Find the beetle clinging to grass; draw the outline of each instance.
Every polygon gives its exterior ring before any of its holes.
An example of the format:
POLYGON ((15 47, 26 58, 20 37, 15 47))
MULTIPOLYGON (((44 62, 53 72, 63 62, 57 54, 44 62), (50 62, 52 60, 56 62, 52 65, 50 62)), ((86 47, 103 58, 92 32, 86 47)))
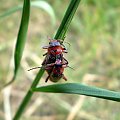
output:
POLYGON ((62 57, 63 57, 63 53, 67 53, 66 49, 67 48, 63 47, 62 40, 59 40, 48 38, 50 41, 48 46, 43 46, 43 49, 47 49, 47 53, 43 54, 43 56, 46 56, 42 64, 42 65, 46 64, 53 63, 56 61, 56 55, 58 55, 62 57))
POLYGON ((48 38, 50 41, 48 46, 43 46, 43 49, 47 49, 47 53, 46 53, 42 56, 45 56, 45 58, 42 64, 42 67, 36 67, 29 70, 29 71, 33 69, 40 68, 41 68, 45 69, 48 74, 48 76, 45 81, 46 83, 48 80, 48 79, 53 82, 58 82, 62 77, 65 81, 66 80, 68 79, 64 76, 63 71, 64 73, 64 68, 68 67, 68 61, 63 57, 63 53, 67 53, 65 46, 64 48, 62 42, 63 41, 59 40, 48 38))
POLYGON ((68 67, 68 62, 65 58, 59 57, 58 59, 57 57, 55 63, 47 64, 45 70, 47 71, 48 75, 48 76, 45 81, 45 82, 49 81, 47 80, 50 79, 50 81, 54 82, 58 82, 62 77, 66 82, 67 78, 64 76, 63 71, 64 73, 64 68, 68 67))

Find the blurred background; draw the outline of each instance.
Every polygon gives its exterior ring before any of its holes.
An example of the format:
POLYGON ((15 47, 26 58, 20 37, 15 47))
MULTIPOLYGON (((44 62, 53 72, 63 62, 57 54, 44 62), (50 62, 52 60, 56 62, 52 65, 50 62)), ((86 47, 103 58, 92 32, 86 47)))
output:
MULTIPOLYGON (((67 68, 65 70, 65 75, 69 81, 66 82, 75 82, 82 83, 120 92, 120 46, 119 42, 120 36, 120 4, 119 0, 82 0, 71 24, 66 36, 65 41, 70 43, 70 47, 67 43, 64 43, 68 50, 68 54, 63 55, 69 61, 69 65, 76 70, 74 70, 67 68)), ((60 24, 66 10, 68 6, 70 0, 44 0, 46 4, 42 4, 43 8, 33 7, 31 9, 31 13, 28 34, 26 46, 24 52, 21 63, 21 67, 16 80, 11 86, 4 90, 0 91, 0 120, 10 120, 10 117, 14 115, 21 102, 30 86, 38 70, 28 72, 27 70, 35 66, 41 66, 41 64, 44 59, 43 55, 46 51, 42 49, 42 46, 48 45, 47 35, 53 38, 60 24), (48 4, 48 10, 47 7, 48 4)), ((120 120, 120 104, 116 102, 109 101, 101 99, 83 96, 62 94, 35 93, 28 105, 26 110, 22 116, 21 120, 120 120)), ((11 0, 7 1, 1 0, 0 3, 0 70, 0 88, 8 82, 12 77, 14 68, 13 59, 13 54, 17 35, 19 28, 21 17, 21 10, 7 16, 1 16, 6 12, 13 8, 23 4, 23 0, 11 0)), ((46 72, 40 82, 40 85, 52 84, 49 80, 48 84, 44 82, 47 75, 46 72)), ((63 79, 58 83, 66 83, 63 79)))

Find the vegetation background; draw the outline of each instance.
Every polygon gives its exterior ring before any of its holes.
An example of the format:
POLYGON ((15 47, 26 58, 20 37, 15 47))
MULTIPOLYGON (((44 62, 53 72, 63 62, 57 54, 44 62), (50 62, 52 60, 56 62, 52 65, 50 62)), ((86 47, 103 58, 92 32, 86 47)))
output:
MULTIPOLYGON (((72 70, 68 68, 65 70, 65 74, 68 79, 68 82, 77 82, 100 87, 116 91, 120 91, 120 46, 119 42, 120 36, 120 4, 119 0, 82 0, 78 9, 75 15, 71 25, 66 37, 65 41, 71 43, 70 47, 67 43, 64 43, 68 49, 68 54, 64 55, 69 61, 69 65, 76 70, 72 70)), ((4 115, 5 113, 8 114, 4 109, 6 105, 4 104, 9 103, 8 106, 12 108, 8 110, 13 116, 22 100, 26 92, 29 88, 33 79, 37 72, 37 70, 28 72, 28 69, 34 66, 40 66, 44 58, 42 54, 46 52, 41 47, 48 44, 47 36, 53 37, 64 15, 65 11, 69 4, 69 0, 44 0, 48 2, 53 9, 55 14, 55 23, 53 18, 45 11, 41 9, 35 8, 31 8, 31 12, 29 28, 28 32, 27 43, 22 61, 20 70, 16 80, 12 85, 7 92, 2 91, 0 94, 0 120, 5 120, 4 115)), ((22 120, 74 120, 120 120, 120 104, 116 102, 109 101, 96 98, 73 95, 40 93, 35 93, 24 114, 22 117, 22 120)), ((21 10, 9 16, 0 18, 0 88, 9 81, 13 73, 13 52, 20 22, 21 16, 21 10)), ((23 0, 15 0, 17 1, 10 0, 6 2, 2 0, 0 2, 0 14, 18 5, 23 4, 23 0)), ((44 81, 47 75, 46 73, 41 81, 41 85, 45 85, 44 81)), ((63 79, 59 82, 65 82, 63 79)), ((50 81, 46 84, 52 84, 50 81)))

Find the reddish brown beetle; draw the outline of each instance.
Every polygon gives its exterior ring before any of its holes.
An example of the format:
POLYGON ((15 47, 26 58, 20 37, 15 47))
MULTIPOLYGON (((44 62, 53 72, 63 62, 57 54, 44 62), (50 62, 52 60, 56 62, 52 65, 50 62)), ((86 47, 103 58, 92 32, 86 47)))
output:
POLYGON ((47 49, 47 53, 46 53, 42 56, 45 56, 45 58, 42 64, 42 67, 36 67, 29 70, 29 71, 33 69, 40 68, 44 68, 48 74, 48 76, 45 81, 45 82, 49 81, 47 80, 50 79, 50 81, 55 82, 59 81, 62 77, 65 81, 66 80, 68 79, 64 76, 63 71, 64 73, 64 68, 68 67, 68 61, 63 57, 63 53, 67 53, 66 49, 67 48, 63 47, 63 43, 61 46, 61 40, 57 40, 48 38, 50 41, 48 46, 44 46, 43 49, 47 49))
POLYGON ((68 62, 65 58, 59 59, 57 58, 55 62, 56 63, 47 64, 45 70, 47 71, 48 75, 48 76, 45 81, 45 82, 49 81, 47 80, 50 79, 50 81, 54 82, 58 82, 62 77, 66 82, 67 78, 64 76, 63 71, 64 73, 64 68, 68 67, 68 62))

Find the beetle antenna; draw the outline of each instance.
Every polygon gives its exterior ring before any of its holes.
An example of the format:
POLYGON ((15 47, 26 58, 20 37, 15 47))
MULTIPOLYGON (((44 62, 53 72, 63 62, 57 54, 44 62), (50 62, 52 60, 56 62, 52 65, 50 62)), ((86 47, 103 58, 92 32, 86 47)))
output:
POLYGON ((70 46, 72 45, 68 42, 64 41, 66 43, 70 46))
POLYGON ((68 44, 70 46, 72 45, 70 43, 60 39, 56 39, 60 41, 60 44, 61 42, 64 47, 63 42, 68 44))
POLYGON ((35 67, 28 70, 29 71, 30 71, 34 69, 43 68, 41 67, 35 67))
POLYGON ((69 66, 66 66, 73 70, 75 70, 75 69, 69 66))

